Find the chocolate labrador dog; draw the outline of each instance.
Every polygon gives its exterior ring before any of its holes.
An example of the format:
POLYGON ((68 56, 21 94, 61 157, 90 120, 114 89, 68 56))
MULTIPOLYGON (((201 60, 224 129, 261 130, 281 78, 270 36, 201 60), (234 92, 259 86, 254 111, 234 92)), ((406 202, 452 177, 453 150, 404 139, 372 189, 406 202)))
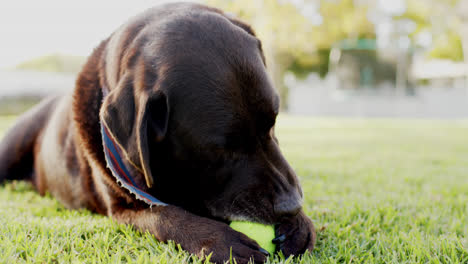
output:
POLYGON ((240 263, 265 261, 268 254, 253 240, 229 227, 230 220, 246 220, 275 225, 277 249, 287 256, 300 254, 314 248, 315 236, 313 224, 301 209, 302 193, 297 177, 281 153, 274 131, 275 120, 278 113, 279 99, 266 72, 261 43, 248 25, 213 8, 191 3, 176 3, 153 8, 131 19, 96 48, 79 74, 73 94, 49 98, 23 115, 0 143, 0 181, 17 179, 30 180, 41 195, 49 192, 69 208, 85 208, 111 217, 117 221, 151 233, 160 241, 173 240, 188 251, 202 257, 212 253, 211 260, 218 263, 228 260, 232 248, 232 256, 240 263))

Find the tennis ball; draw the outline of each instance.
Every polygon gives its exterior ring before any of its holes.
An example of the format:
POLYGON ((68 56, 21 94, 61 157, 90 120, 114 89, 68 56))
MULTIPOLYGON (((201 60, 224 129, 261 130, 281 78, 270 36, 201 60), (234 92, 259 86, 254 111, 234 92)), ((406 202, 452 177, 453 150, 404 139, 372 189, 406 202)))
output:
POLYGON ((266 250, 273 255, 275 251, 275 244, 272 243, 272 241, 275 237, 275 230, 273 225, 266 225, 258 223, 242 221, 233 221, 230 225, 231 228, 246 235, 257 242, 262 248, 266 250))

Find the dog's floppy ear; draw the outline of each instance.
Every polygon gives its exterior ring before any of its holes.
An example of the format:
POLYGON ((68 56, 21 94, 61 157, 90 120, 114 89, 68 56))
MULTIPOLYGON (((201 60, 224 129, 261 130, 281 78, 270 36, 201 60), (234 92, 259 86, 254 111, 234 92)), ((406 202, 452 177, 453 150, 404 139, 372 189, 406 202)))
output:
POLYGON ((149 139, 158 142, 162 141, 166 133, 169 113, 169 108, 166 95, 162 91, 150 92, 146 91, 136 94, 132 86, 121 82, 105 99, 101 108, 101 120, 107 128, 113 138, 123 151, 126 159, 138 170, 144 175, 147 186, 150 187, 154 184, 150 166, 150 160, 149 139), (151 129, 154 138, 148 139, 148 129, 151 129))

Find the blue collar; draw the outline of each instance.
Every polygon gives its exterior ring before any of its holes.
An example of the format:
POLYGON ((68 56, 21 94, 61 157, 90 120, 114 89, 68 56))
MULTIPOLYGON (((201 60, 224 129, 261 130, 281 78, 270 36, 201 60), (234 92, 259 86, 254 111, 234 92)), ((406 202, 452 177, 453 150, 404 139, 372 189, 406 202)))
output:
POLYGON ((151 206, 155 205, 162 206, 166 206, 167 204, 162 202, 150 194, 144 191, 138 186, 126 167, 122 159, 122 155, 123 151, 119 145, 115 142, 111 134, 107 128, 102 121, 100 122, 102 139, 107 166, 111 171, 117 182, 123 187, 136 196, 136 198, 143 201, 151 206))

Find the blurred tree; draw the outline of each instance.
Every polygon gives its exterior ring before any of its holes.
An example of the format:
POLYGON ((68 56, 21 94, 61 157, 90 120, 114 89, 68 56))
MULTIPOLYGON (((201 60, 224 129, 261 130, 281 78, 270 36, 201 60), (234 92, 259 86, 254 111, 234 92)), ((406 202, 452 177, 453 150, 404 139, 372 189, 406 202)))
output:
POLYGON ((448 31, 434 38, 434 46, 429 53, 429 56, 435 58, 449 59, 455 61, 463 61, 463 51, 461 37, 456 31, 452 30, 448 30, 448 31))
POLYGON ((414 41, 421 32, 430 32, 432 36, 432 42, 428 54, 429 57, 459 61, 463 60, 462 36, 461 34, 463 25, 461 15, 456 13, 460 0, 407 0, 407 9, 405 13, 394 19, 410 19, 415 22, 416 26, 415 30, 409 35, 414 41))
POLYGON ((291 71, 300 77, 305 75, 312 71, 319 72, 323 77, 328 71, 329 54, 332 46, 340 40, 345 39, 375 38, 374 26, 367 18, 368 5, 364 3, 359 4, 352 0, 342 0, 338 1, 326 0, 306 0, 296 1, 274 0, 206 0, 207 3, 233 13, 242 19, 248 21, 254 28, 262 41, 267 58, 268 68, 272 75, 276 87, 279 91, 282 101, 282 109, 286 108, 287 98, 288 93, 283 81, 285 72, 291 71))

